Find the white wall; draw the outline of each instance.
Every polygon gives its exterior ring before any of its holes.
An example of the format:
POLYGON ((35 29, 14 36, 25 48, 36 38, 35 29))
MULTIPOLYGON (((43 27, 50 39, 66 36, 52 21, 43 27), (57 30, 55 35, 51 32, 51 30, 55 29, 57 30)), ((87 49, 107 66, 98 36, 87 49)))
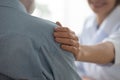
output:
POLYGON ((58 21, 59 21, 65 26, 67 26, 78 34, 79 33, 81 32, 83 25, 83 21, 84 23, 85 18, 91 14, 91 10, 90 10, 86 1, 87 0, 37 0, 36 3, 40 5, 47 5, 48 9, 49 9, 50 13, 46 15, 41 15, 41 11, 40 13, 39 9, 36 10, 33 15, 44 18, 48 19, 55 22, 58 21))

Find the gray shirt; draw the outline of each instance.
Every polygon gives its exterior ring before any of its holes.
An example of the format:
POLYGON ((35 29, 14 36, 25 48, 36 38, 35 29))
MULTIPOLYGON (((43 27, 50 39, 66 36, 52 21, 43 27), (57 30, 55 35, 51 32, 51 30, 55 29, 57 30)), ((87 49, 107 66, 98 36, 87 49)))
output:
POLYGON ((24 7, 19 1, 20 0, 0 0, 0 73, 4 74, 15 79, 19 79, 36 80, 80 80, 80 78, 77 73, 76 70, 74 62, 74 58, 72 54, 62 50, 61 48, 60 50, 60 46, 58 43, 54 42, 53 34, 53 30, 55 26, 58 26, 54 23, 43 19, 37 18, 32 16, 27 13, 24 7))

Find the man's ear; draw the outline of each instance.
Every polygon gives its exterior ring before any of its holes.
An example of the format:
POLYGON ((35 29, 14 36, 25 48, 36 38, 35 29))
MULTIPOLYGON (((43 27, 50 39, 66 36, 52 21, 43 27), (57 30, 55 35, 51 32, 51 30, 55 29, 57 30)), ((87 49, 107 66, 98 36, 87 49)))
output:
POLYGON ((28 13, 30 13, 30 14, 34 11, 35 7, 35 0, 20 0, 20 1, 25 7, 28 13))

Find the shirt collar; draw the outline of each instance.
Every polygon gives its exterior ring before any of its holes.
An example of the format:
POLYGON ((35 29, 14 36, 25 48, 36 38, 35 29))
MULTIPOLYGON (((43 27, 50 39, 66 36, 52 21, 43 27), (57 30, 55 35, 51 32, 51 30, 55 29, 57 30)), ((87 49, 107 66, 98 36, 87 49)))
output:
POLYGON ((26 9, 22 3, 18 0, 0 0, 0 7, 7 7, 14 8, 14 9, 22 11, 27 13, 26 9))
POLYGON ((108 16, 103 22, 100 26, 100 30, 102 30, 106 32, 108 34, 110 34, 112 32, 113 28, 115 28, 117 25, 118 24, 120 23, 120 6, 118 6, 111 12, 112 13, 108 15, 108 16))

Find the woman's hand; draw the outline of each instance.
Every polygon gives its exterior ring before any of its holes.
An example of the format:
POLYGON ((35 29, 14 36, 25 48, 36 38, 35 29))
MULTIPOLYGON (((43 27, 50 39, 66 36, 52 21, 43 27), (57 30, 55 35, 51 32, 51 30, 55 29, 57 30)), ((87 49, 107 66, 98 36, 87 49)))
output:
POLYGON ((73 31, 72 32, 69 28, 65 27, 62 27, 62 26, 59 22, 55 23, 59 25, 59 27, 55 28, 54 36, 56 41, 61 44, 61 48, 67 51, 72 52, 76 59, 76 60, 81 61, 90 62, 100 64, 106 64, 112 62, 114 59, 115 54, 114 53, 114 47, 112 43, 110 42, 106 42, 94 45, 89 46, 87 45, 80 45, 78 41, 78 38, 73 31))
POLYGON ((65 27, 61 27, 63 26, 58 22, 55 23, 60 26, 56 28, 55 27, 54 33, 55 41, 61 44, 61 48, 67 51, 72 52, 76 59, 78 59, 78 57, 77 57, 80 52, 80 45, 78 41, 78 38, 73 31, 72 32, 69 28, 65 27))

